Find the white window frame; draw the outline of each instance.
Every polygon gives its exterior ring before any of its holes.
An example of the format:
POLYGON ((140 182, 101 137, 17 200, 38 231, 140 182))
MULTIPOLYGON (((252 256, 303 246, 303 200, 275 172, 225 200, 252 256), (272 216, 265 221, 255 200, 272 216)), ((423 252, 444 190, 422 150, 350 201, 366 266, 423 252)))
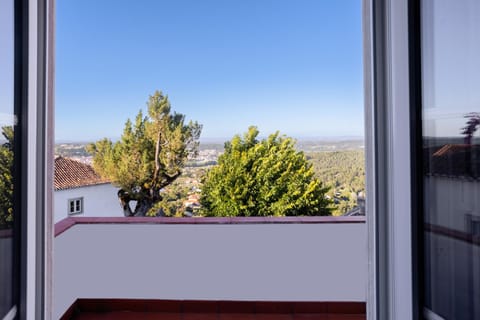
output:
POLYGON ((76 198, 68 199, 67 205, 68 205, 67 209, 68 211, 68 215, 75 215, 82 214, 84 210, 83 211, 84 205, 84 198, 82 197, 78 197, 76 198), (75 209, 77 208, 77 202, 79 206, 79 210, 75 209), (73 204, 74 211, 71 210, 72 208, 72 204, 73 204))
MULTIPOLYGON (((413 319, 412 295, 412 246, 410 152, 410 139, 408 39, 408 1, 387 0, 383 1, 363 0, 364 40, 364 58, 366 167, 368 244, 369 268, 367 304, 367 316, 369 320, 413 319)), ((42 57, 45 70, 38 75, 32 73, 32 89, 36 88, 36 78, 41 79, 44 73, 45 87, 37 89, 45 94, 46 112, 41 123, 46 131, 38 143, 49 152, 53 145, 53 92, 54 0, 39 1, 27 0, 30 5, 30 39, 33 49, 37 47, 37 36, 45 37, 42 42, 46 43, 46 57, 42 57), (37 10, 43 8, 45 31, 37 31, 37 10), (43 4, 37 9, 37 2, 43 4)), ((43 297, 35 299, 35 289, 27 290, 27 318, 51 318, 51 255, 53 222, 51 199, 52 159, 46 157, 42 166, 38 170, 45 174, 42 181, 29 181, 29 187, 45 192, 42 207, 45 211, 43 234, 37 249, 44 260, 36 263, 43 264, 39 270, 45 270, 43 282, 44 286, 40 285, 43 297), (45 302, 45 308, 35 308, 35 303, 45 302)), ((31 72, 36 72, 38 55, 35 49, 28 53, 32 60, 31 72)), ((29 127, 35 135, 37 115, 32 112, 29 127)), ((29 264, 30 273, 41 275, 35 272, 35 263, 29 264)), ((30 165, 36 169, 35 158, 31 157, 30 165)), ((29 281, 30 287, 35 288, 35 277, 29 281)), ((31 96, 30 103, 33 109, 36 96, 31 96)), ((31 201, 31 211, 37 206, 36 201, 31 201)), ((35 155, 35 144, 28 149, 35 155)), ((29 229, 35 229, 35 223, 29 223, 29 229)), ((37 91, 31 89, 30 94, 34 95, 37 91)))
POLYGON ((49 155, 53 154, 53 54, 53 11, 54 0, 16 0, 14 5, 15 17, 14 23, 15 27, 15 108, 19 115, 15 130, 19 135, 16 139, 19 144, 20 158, 16 164, 20 169, 18 206, 15 213, 19 215, 19 223, 15 237, 18 255, 17 262, 18 282, 15 305, 4 319, 51 319, 51 305, 53 221, 52 212, 53 158, 49 155))
POLYGON ((19 0, 14 3, 22 9, 22 33, 18 35, 23 43, 21 63, 24 67, 24 72, 20 88, 22 93, 22 108, 26 114, 18 121, 25 132, 21 141, 25 159, 22 165, 26 177, 22 191, 22 218, 21 224, 20 265, 20 282, 19 297, 20 301, 17 311, 16 319, 50 319, 52 306, 51 295, 52 286, 53 222, 53 171, 53 147, 54 143, 53 126, 54 114, 53 110, 54 86, 54 8, 55 0, 19 0))
POLYGON ((409 54, 409 1, 385 0, 386 1, 363 0, 364 36, 364 56, 366 169, 368 248, 368 260, 369 270, 367 290, 367 319, 372 320, 405 320, 414 319, 412 228, 411 136, 409 54))
POLYGON ((479 236, 480 232, 476 232, 476 231, 480 231, 480 216, 470 213, 465 216, 465 228, 466 232, 470 234, 475 236, 479 236))

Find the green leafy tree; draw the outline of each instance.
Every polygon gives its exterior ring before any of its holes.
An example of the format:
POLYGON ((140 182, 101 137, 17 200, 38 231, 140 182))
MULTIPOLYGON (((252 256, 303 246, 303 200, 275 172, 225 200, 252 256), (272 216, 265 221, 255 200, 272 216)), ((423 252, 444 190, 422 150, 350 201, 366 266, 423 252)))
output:
POLYGON ((88 149, 93 155, 93 167, 101 176, 109 179, 120 188, 118 195, 125 216, 161 215, 163 213, 153 210, 154 205, 162 200, 161 190, 172 183, 182 174, 182 170, 188 157, 196 155, 198 151, 199 139, 202 127, 196 122, 185 123, 185 115, 171 111, 171 106, 167 96, 158 90, 148 99, 148 116, 144 116, 140 110, 134 123, 127 119, 120 141, 113 143, 107 138, 90 145, 88 149), (135 209, 132 211, 129 204, 132 201, 136 201, 135 209))
POLYGON ((13 163, 13 140, 14 136, 13 128, 10 126, 4 126, 2 129, 2 134, 6 141, 0 145, 0 228, 8 228, 12 226, 13 222, 13 188, 14 188, 12 175, 13 163))
POLYGON ((263 140, 257 140, 259 131, 253 125, 243 137, 237 135, 229 142, 225 143, 225 152, 218 158, 218 165, 214 167, 206 174, 203 182, 201 202, 203 209, 203 214, 209 216, 263 216, 330 215, 330 201, 326 199, 325 194, 328 190, 314 175, 313 168, 302 152, 297 152, 294 147, 295 143, 291 138, 280 136, 278 132, 263 140))

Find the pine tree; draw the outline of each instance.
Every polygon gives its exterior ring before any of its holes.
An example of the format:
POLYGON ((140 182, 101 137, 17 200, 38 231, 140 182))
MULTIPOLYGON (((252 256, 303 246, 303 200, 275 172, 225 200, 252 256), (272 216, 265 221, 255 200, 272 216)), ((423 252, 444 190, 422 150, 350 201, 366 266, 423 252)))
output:
POLYGON ((95 169, 101 176, 109 179, 120 188, 118 195, 125 216, 159 215, 161 212, 152 212, 152 207, 162 199, 161 190, 176 180, 181 174, 187 158, 196 155, 198 151, 199 139, 202 127, 196 122, 185 123, 185 115, 171 111, 171 107, 168 97, 163 95, 161 91, 157 91, 148 99, 148 116, 144 116, 140 110, 134 123, 127 119, 120 141, 113 143, 107 138, 90 145, 88 149, 93 155, 93 165, 95 169), (131 210, 129 204, 132 200, 137 202, 134 211, 131 210))
POLYGON ((13 187, 14 189, 12 172, 13 168, 13 142, 14 136, 13 127, 9 126, 4 126, 2 129, 2 134, 6 141, 0 145, 0 228, 8 228, 12 226, 13 222, 13 187))

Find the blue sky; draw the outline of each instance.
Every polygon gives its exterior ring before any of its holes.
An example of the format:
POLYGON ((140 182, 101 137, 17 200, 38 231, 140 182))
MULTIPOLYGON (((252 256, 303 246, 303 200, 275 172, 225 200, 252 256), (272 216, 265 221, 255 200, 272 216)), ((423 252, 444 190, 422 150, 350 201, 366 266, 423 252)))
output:
POLYGON ((99 139, 103 137, 116 138, 120 137, 126 118, 133 118, 140 109, 146 110, 147 97, 158 89, 169 95, 173 109, 203 124, 202 138, 225 138, 246 131, 249 125, 257 125, 264 136, 279 129, 283 134, 299 137, 363 136, 363 109, 361 0, 158 0, 152 1, 100 0, 84 0, 80 1, 58 0, 57 5, 56 72, 56 140, 87 141, 99 139))
POLYGON ((479 56, 480 52, 480 43, 478 39, 478 30, 480 30, 480 21, 476 18, 480 9, 480 2, 473 0, 466 1, 447 1, 439 5, 432 1, 425 1, 422 8, 426 14, 423 23, 423 32, 429 37, 423 37, 424 41, 422 48, 423 61, 422 69, 423 91, 423 116, 425 120, 423 124, 424 136, 459 136, 467 121, 464 116, 471 112, 480 112, 480 84, 479 80, 480 64, 479 56))
MULTIPOLYGON (((13 26, 13 1, 0 1, 0 126, 13 125, 13 51, 14 47, 13 26)), ((4 138, 0 133, 0 141, 4 138)))

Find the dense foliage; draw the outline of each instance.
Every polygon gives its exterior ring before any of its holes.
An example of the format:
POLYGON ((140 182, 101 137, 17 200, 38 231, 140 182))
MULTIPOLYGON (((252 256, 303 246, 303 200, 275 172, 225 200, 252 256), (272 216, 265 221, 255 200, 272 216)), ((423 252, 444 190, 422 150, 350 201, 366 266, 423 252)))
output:
POLYGON ((162 195, 162 199, 154 205, 153 209, 154 213, 159 211, 163 212, 163 216, 170 217, 182 217, 185 210, 184 203, 189 193, 189 188, 177 180, 163 190, 161 194, 162 195))
POLYGON ((161 190, 175 181, 181 174, 188 157, 196 155, 198 148, 198 141, 201 131, 201 126, 196 122, 185 123, 185 115, 171 111, 171 106, 167 96, 158 91, 148 98, 148 116, 144 117, 141 111, 137 115, 135 122, 127 121, 120 141, 113 143, 107 138, 90 145, 88 149, 93 155, 93 166, 98 173, 120 187, 118 194, 125 216, 157 215, 162 213, 151 209, 162 200, 161 190), (129 205, 130 201, 137 201, 133 213, 129 205))
POLYGON ((0 145, 0 228, 7 228, 12 226, 13 220, 13 188, 14 188, 12 175, 13 163, 13 128, 9 126, 2 127, 2 134, 6 141, 0 145))
POLYGON ((365 190, 365 162, 363 150, 348 150, 350 151, 328 152, 316 152, 308 153, 307 156, 314 167, 317 177, 327 185, 332 187, 326 194, 335 201, 336 208, 333 212, 334 215, 341 215, 352 209, 356 206, 358 196, 364 196, 365 190))
POLYGON ((250 127, 247 133, 242 137, 238 135, 225 144, 225 153, 218 158, 218 165, 213 167, 205 176, 203 181, 201 203, 203 207, 203 214, 207 216, 265 216, 330 215, 330 201, 324 197, 328 189, 314 176, 314 170, 303 153, 295 150, 293 140, 275 133, 262 140, 257 140, 258 132, 257 127, 250 127))
POLYGON ((195 168, 191 168, 186 167, 179 178, 171 184, 162 190, 162 200, 153 206, 155 211, 161 210, 164 214, 164 216, 171 217, 182 217, 189 211, 189 207, 186 201, 193 195, 198 195, 198 188, 200 184, 197 179, 200 176, 204 174, 204 169, 196 167, 195 168))

